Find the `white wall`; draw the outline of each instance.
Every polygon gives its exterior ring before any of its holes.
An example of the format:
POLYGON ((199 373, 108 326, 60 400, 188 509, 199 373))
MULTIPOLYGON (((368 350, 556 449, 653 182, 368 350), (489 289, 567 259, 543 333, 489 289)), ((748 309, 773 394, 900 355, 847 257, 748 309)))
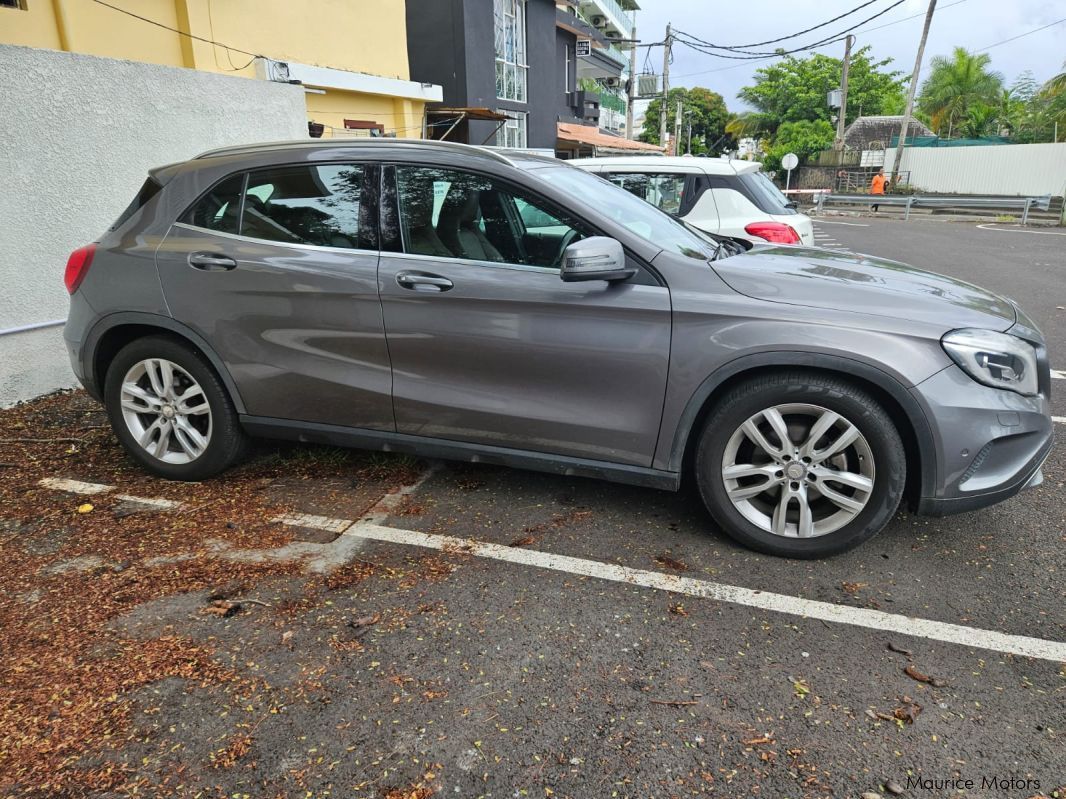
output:
MULTIPOLYGON (((910 184, 923 191, 943 193, 1033 196, 1051 195, 1062 196, 1066 190, 1066 143, 925 148, 905 147, 900 171, 910 171, 910 184)), ((893 164, 895 149, 885 150, 885 164, 893 164)))
MULTIPOLYGON (((70 251, 99 237, 130 202, 151 167, 185 159, 216 146, 307 137, 305 101, 301 87, 195 71, 39 49, 0 45, 0 74, 4 75, 0 99, 0 282, 0 331, 28 324, 64 319, 69 301, 61 278, 70 251)), ((58 326, 31 332, 0 336, 0 407, 75 383, 58 326)))

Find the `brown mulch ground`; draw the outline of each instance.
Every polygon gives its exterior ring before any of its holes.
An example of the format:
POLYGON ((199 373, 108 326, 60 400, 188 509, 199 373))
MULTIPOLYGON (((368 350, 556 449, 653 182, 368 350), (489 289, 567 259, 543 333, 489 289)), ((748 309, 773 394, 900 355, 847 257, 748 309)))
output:
MULTIPOLYGON (((291 511, 270 488, 280 477, 288 484, 345 478, 350 484, 377 484, 378 495, 415 477, 417 464, 407 460, 328 449, 276 448, 212 481, 198 484, 168 482, 151 477, 125 456, 100 407, 83 392, 62 392, 0 412, 0 776, 0 796, 78 796, 100 791, 153 796, 166 792, 143 775, 135 775, 98 757, 101 752, 121 750, 131 734, 129 693, 173 676, 214 690, 238 704, 257 688, 254 680, 219 664, 209 647, 174 634, 147 640, 126 638, 108 623, 142 604, 158 598, 222 586, 234 597, 264 578, 301 572, 301 562, 235 563, 212 556, 221 542, 235 549, 279 547, 292 540, 293 530, 268 522, 277 513, 291 511), (38 487, 44 477, 62 477, 119 486, 117 492, 84 497, 38 487), (183 513, 132 512, 113 493, 173 499, 186 504, 183 513), (175 556, 172 561, 145 559, 175 556)), ((212 757, 219 769, 237 761, 248 745, 239 736, 212 757)), ((328 579, 356 579, 363 565, 328 579)))

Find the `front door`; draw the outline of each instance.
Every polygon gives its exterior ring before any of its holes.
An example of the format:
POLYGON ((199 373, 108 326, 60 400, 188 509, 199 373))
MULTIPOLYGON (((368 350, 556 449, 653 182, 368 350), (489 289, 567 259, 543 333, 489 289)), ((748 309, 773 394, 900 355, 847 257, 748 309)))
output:
POLYGON ((381 297, 393 374, 394 405, 398 432, 633 465, 650 466, 656 442, 666 384, 671 330, 669 292, 645 271, 629 282, 562 282, 558 272, 565 246, 596 231, 523 189, 469 172, 431 167, 399 166, 386 168, 382 230, 395 252, 383 252, 379 271, 381 297))
POLYGON ((348 163, 282 166, 236 174, 214 186, 171 228, 155 256, 166 300, 175 318, 196 330, 210 343, 230 371, 250 415, 393 431, 391 373, 377 288, 377 166, 348 163))

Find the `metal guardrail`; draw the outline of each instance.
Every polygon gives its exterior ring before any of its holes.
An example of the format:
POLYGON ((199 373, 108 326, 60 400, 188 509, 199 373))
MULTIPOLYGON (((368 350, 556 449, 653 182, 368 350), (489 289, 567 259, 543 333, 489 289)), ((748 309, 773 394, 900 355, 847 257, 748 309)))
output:
POLYGON ((962 197, 915 195, 906 196, 886 194, 882 195, 862 194, 821 194, 817 196, 816 211, 820 214, 827 203, 898 206, 905 207, 905 219, 909 219, 909 213, 912 208, 984 208, 1000 210, 1022 210, 1022 225, 1027 224, 1030 210, 1049 210, 1052 196, 1032 197, 962 197))

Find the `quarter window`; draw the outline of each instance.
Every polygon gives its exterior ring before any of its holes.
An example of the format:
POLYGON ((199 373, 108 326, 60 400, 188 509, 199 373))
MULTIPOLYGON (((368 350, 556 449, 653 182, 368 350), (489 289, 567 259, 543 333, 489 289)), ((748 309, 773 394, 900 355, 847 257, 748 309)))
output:
POLYGON ((566 246, 590 234, 584 226, 561 211, 487 177, 457 170, 401 166, 396 169, 397 194, 403 250, 412 254, 554 268, 558 268, 566 246))
POLYGON ((235 234, 239 233, 239 212, 240 198, 244 183, 244 174, 236 174, 217 184, 192 207, 182 218, 181 222, 214 231, 235 234))
POLYGON ((249 173, 240 233, 245 236, 273 241, 342 248, 359 248, 364 167, 348 164, 283 167, 249 173))

